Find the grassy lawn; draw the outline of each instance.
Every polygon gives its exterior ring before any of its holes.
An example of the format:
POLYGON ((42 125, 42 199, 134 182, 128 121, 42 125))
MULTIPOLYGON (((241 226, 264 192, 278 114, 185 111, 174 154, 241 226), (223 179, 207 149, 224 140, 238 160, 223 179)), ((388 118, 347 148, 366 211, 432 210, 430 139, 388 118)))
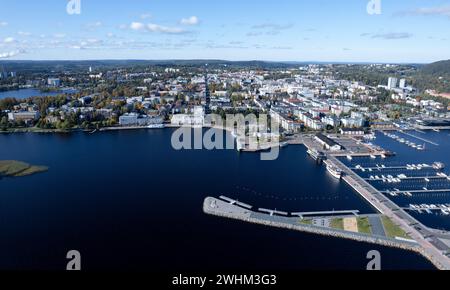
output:
POLYGON ((358 229, 359 233, 370 234, 372 233, 371 226, 368 218, 358 218, 357 221, 358 225, 358 229))
POLYGON ((312 220, 310 219, 302 219, 298 222, 301 224, 306 225, 312 225, 312 220))
POLYGON ((410 239, 410 238, 400 227, 393 223, 394 222, 387 217, 385 216, 382 217, 382 222, 385 230, 388 237, 393 238, 397 238, 395 237, 410 239))
POLYGON ((339 219, 332 219, 330 222, 330 227, 335 229, 344 230, 344 223, 342 218, 337 218, 339 219))
POLYGON ((29 164, 23 162, 17 161, 0 161, 0 175, 8 176, 13 177, 19 177, 26 176, 38 173, 47 171, 48 169, 47 167, 41 166, 33 166, 29 164))

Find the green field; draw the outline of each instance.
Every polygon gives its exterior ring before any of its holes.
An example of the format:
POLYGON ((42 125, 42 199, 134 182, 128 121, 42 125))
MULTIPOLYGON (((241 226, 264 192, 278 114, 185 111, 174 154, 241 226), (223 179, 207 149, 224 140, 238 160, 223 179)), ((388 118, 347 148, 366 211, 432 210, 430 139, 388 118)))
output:
POLYGON ((344 230, 344 223, 342 218, 337 218, 339 219, 332 219, 330 222, 330 227, 334 229, 343 230, 344 230))
POLYGON ((48 168, 43 166, 37 166, 31 165, 27 163, 18 161, 13 161, 9 160, 11 161, 0 161, 0 176, 13 177, 21 177, 31 175, 38 173, 44 172, 48 170, 48 168))
POLYGON ((382 217, 382 222, 387 236, 390 238, 397 238, 395 237, 410 239, 410 238, 400 227, 393 223, 394 222, 387 217, 385 216, 382 217))
POLYGON ((301 224, 306 225, 312 225, 313 221, 310 219, 302 219, 298 222, 301 224))
POLYGON ((358 218, 357 221, 358 225, 358 229, 359 233, 370 234, 372 233, 371 226, 368 218, 358 218))

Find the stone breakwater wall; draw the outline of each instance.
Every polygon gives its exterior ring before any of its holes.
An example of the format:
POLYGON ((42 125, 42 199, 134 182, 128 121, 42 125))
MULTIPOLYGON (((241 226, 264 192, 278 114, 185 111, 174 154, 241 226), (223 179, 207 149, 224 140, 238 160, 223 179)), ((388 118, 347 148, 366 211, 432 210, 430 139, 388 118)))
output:
POLYGON ((300 223, 296 224, 281 221, 278 217, 276 218, 269 215, 264 215, 264 218, 255 216, 255 213, 244 209, 233 211, 222 210, 220 207, 214 208, 210 206, 212 198, 207 198, 203 206, 203 210, 205 214, 231 219, 238 220, 245 222, 250 223, 283 229, 292 230, 324 236, 346 239, 393 248, 415 252, 423 256, 439 269, 444 269, 444 267, 432 257, 428 255, 419 245, 412 242, 401 241, 394 239, 379 237, 365 234, 355 233, 334 229, 301 224, 300 223))

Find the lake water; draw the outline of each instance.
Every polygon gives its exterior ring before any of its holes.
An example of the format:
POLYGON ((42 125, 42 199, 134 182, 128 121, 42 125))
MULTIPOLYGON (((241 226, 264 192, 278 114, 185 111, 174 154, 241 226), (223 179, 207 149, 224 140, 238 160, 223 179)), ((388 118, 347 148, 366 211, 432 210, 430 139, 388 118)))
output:
POLYGON ((40 90, 31 88, 29 89, 24 89, 1 92, 0 93, 0 99, 8 98, 25 99, 32 97, 47 96, 55 96, 62 93, 75 93, 76 91, 71 89, 69 90, 64 90, 60 92, 41 92, 40 90))
POLYGON ((291 146, 283 149, 277 161, 260 161, 260 154, 241 154, 235 151, 174 151, 171 147, 171 128, 166 130, 105 132, 94 134, 77 133, 71 134, 22 134, 0 135, 0 160, 20 160, 50 167, 47 173, 21 178, 3 178, 0 183, 0 269, 65 269, 67 251, 75 249, 81 252, 84 269, 180 271, 264 270, 339 269, 365 269, 367 252, 375 249, 381 252, 383 269, 432 269, 430 263, 413 253, 345 240, 325 237, 249 224, 205 215, 202 210, 204 197, 225 195, 257 207, 274 208, 285 211, 336 210, 360 209, 364 213, 374 212, 372 208, 348 187, 329 176, 323 166, 318 166, 309 158, 303 146, 291 146))

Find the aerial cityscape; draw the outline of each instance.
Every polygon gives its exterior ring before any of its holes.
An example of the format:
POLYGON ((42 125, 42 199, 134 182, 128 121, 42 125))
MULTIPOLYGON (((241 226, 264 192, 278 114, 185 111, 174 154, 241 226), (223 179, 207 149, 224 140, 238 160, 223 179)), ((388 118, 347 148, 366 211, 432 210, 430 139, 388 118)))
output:
POLYGON ((30 2, 26 12, 16 1, 2 0, 0 14, 0 257, 0 270, 87 271, 142 271, 170 273, 171 285, 256 285, 275 285, 282 277, 266 273, 309 270, 450 270, 450 74, 449 1, 364 0, 338 1, 264 1, 260 4, 234 0, 218 5, 203 1, 136 1, 132 3, 75 0, 30 2), (220 271, 241 271, 255 275, 220 281, 220 271), (218 275, 218 280, 187 275, 197 272, 218 275))

